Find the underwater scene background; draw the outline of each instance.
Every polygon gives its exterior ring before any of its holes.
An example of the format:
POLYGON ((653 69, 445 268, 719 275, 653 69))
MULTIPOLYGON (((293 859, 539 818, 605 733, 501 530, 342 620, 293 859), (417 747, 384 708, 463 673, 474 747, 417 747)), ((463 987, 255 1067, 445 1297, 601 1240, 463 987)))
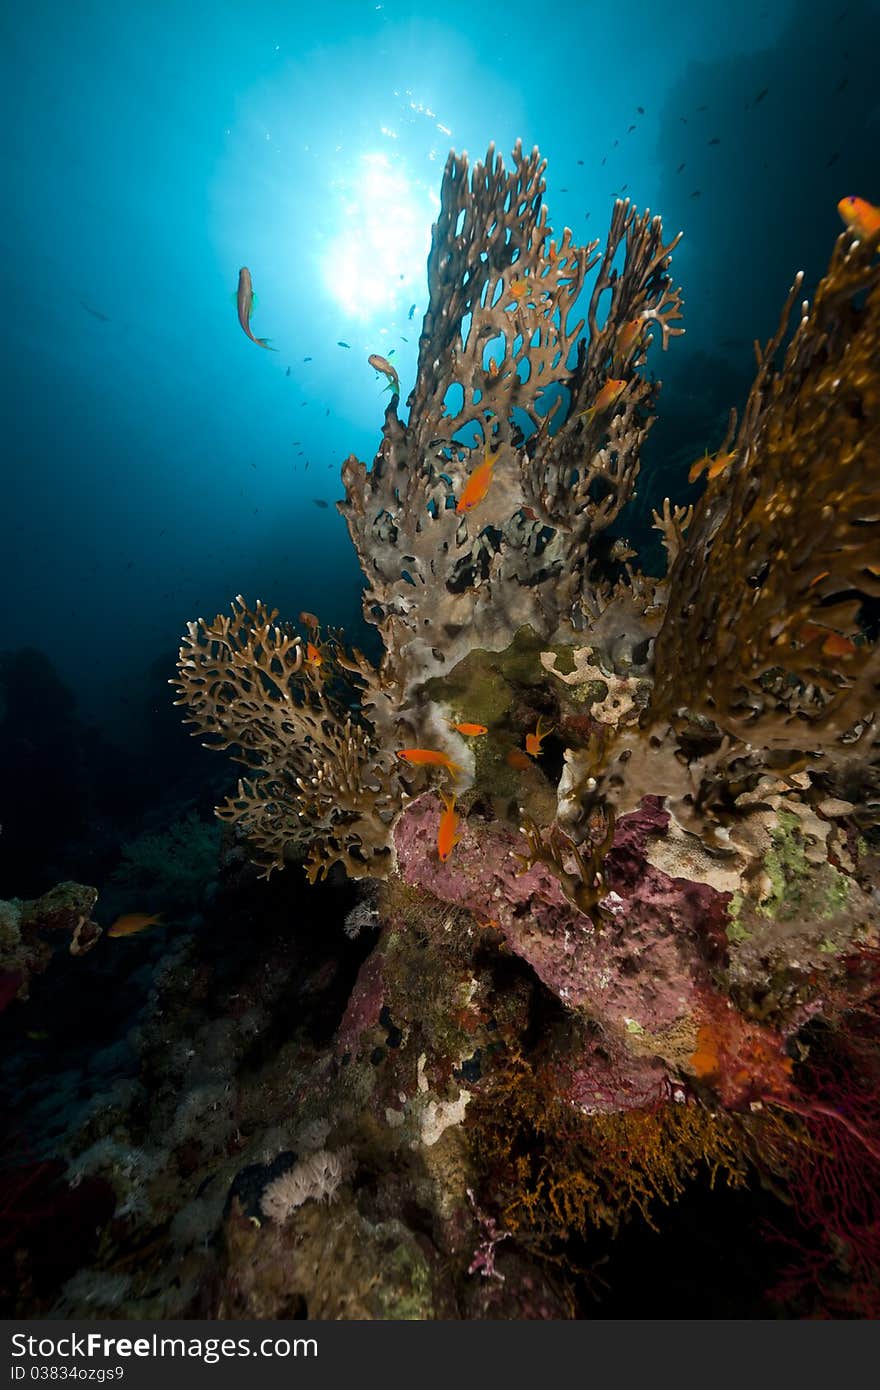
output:
POLYGON ((0 1306, 4 1316, 182 1318, 863 1318, 880 1316, 880 116, 877 0, 554 6, 378 3, 68 6, 38 2, 0 19, 10 135, 3 245, 7 338, 0 683, 0 1306))

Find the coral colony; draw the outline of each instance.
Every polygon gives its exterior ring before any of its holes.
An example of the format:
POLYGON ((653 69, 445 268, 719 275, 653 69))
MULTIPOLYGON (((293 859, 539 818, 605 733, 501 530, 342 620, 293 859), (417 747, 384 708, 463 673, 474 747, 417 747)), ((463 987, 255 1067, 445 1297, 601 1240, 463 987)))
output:
MULTIPOLYGON (((880 1316, 880 651, 880 228, 846 223, 812 303, 800 302, 797 276, 772 339, 756 349, 756 376, 742 415, 690 470, 703 495, 653 513, 668 560, 662 579, 645 573, 623 532, 661 391, 645 366, 650 345, 674 352, 683 309, 660 219, 616 201, 605 246, 553 235, 543 203, 544 161, 516 146, 510 171, 490 147, 485 165, 449 156, 428 264, 429 298, 405 423, 396 370, 375 461, 345 460, 343 514, 365 578, 364 615, 382 641, 377 665, 306 612, 296 626, 239 596, 230 615, 190 623, 180 651, 176 697, 203 742, 231 750, 247 772, 221 807, 223 887, 199 946, 176 944, 134 1038, 150 1090, 89 1119, 68 1149, 67 1201, 115 1206, 114 1238, 71 1264, 55 1315, 368 1318, 561 1317, 583 1312, 597 1254, 628 1221, 653 1223, 685 1192, 732 1204, 743 1187, 788 1214, 776 1242, 770 1293, 792 1315, 880 1316), (301 872, 338 907, 311 934, 301 872), (260 955, 245 941, 260 909, 272 928, 260 955), (261 910, 246 855, 269 880, 261 910)), ((40 923, 65 929, 77 954, 95 944, 94 891, 66 884, 37 903, 3 904, 4 987, 21 997, 45 963, 40 923)), ((40 1210, 48 1175, 38 1163, 13 1207, 40 1210)))
MULTIPOLYGON (((490 147, 485 165, 450 155, 428 265, 430 295, 406 424, 393 394, 372 468, 350 456, 340 504, 365 577, 364 613, 385 648, 378 666, 314 628, 301 634, 260 603, 190 625, 180 654, 178 699, 209 744, 233 749, 249 774, 219 811, 267 873, 299 857, 314 881, 339 863, 351 878, 378 880, 379 939, 362 968, 336 1043, 337 1079, 322 1075, 328 1122, 348 1149, 348 1171, 382 1167, 395 1152, 418 1156, 431 1182, 437 1245, 499 1289, 505 1263, 520 1285, 505 1284, 510 1316, 544 1297, 524 1276, 510 1234, 545 1248, 675 1197, 698 1169, 737 1185, 755 1173, 789 1192, 807 1231, 799 1278, 840 1311, 879 1314, 878 892, 880 649, 862 615, 880 592, 880 266, 877 237, 842 232, 812 303, 798 303, 798 275, 770 342, 756 347, 757 373, 742 416, 691 473, 708 477, 699 501, 653 513, 669 562, 661 580, 641 572, 627 540, 605 536, 636 491, 642 451, 657 410, 661 384, 644 373, 649 344, 673 347, 682 305, 660 219, 618 200, 604 247, 553 236, 542 201, 544 161, 516 147, 510 172, 490 147), (367 1060, 389 1019, 401 1036, 380 1067, 367 1060), (432 1164, 430 1148, 455 1127, 454 1161, 432 1164)), ((435 1306, 436 1271, 424 1270, 422 1315, 435 1306)))

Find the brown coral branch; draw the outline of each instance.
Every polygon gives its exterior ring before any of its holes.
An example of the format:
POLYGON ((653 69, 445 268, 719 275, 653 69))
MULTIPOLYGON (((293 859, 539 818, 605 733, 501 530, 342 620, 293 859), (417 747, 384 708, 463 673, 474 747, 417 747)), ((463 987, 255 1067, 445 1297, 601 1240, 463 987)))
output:
POLYGON ((403 789, 392 754, 376 744, 371 728, 353 719, 349 709, 355 687, 346 696, 335 689, 336 681, 355 671, 365 686, 369 678, 364 658, 337 660, 334 642, 325 642, 320 668, 304 663, 301 637, 259 601, 252 611, 239 595, 229 616, 189 624, 179 655, 176 704, 187 706, 197 733, 207 736, 207 746, 232 749, 234 757, 254 772, 217 811, 219 817, 241 828, 267 875, 291 854, 306 851, 310 877, 324 876, 334 862, 341 861, 353 877, 384 874, 392 861, 390 830, 402 805, 403 789))
POLYGON ((680 294, 668 281, 669 256, 678 239, 664 244, 660 221, 621 202, 615 207, 588 340, 577 307, 596 257, 596 242, 577 248, 568 229, 555 241, 543 207, 544 161, 516 146, 509 172, 491 146, 484 165, 449 155, 428 265, 429 295, 407 425, 388 412, 382 440, 371 470, 352 457, 342 469, 347 498, 340 505, 366 577, 364 616, 380 630, 386 650, 381 680, 411 694, 421 682, 447 671, 474 646, 502 650, 524 624, 538 624, 547 640, 581 627, 609 599, 594 571, 593 543, 632 497, 656 388, 641 377, 649 334, 639 333, 618 353, 619 336, 627 321, 662 324, 664 346, 680 313, 680 294), (485 495, 467 515, 457 509, 468 480, 490 453, 495 463, 485 495), (611 407, 581 419, 613 371, 625 371, 627 386, 611 407), (607 289, 612 299, 601 330, 596 317, 597 298, 607 289), (612 271, 613 258, 625 242, 624 265, 612 271))
POLYGON ((880 535, 880 262, 873 248, 843 234, 811 306, 805 303, 780 367, 774 365, 801 282, 798 276, 788 297, 777 331, 759 355, 757 375, 735 440, 735 461, 706 489, 670 574, 670 605, 656 645, 655 711, 666 715, 681 705, 704 711, 724 729, 759 746, 819 749, 833 745, 859 725, 867 743, 880 702, 880 648, 861 634, 857 616, 862 598, 878 593, 880 535))

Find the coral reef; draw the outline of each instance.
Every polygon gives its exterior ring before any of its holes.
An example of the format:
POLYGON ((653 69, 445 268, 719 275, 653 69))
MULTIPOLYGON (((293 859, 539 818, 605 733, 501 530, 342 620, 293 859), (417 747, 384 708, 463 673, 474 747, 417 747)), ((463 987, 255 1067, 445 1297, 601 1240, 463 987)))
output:
POLYGON ((798 278, 772 340, 758 350, 754 388, 715 456, 694 463, 708 483, 693 507, 666 502, 654 516, 670 562, 662 580, 642 573, 622 532, 660 393, 647 354, 680 334, 681 301, 660 219, 617 201, 604 248, 552 233, 543 204, 544 162, 516 147, 509 172, 491 148, 485 164, 449 157, 428 265, 429 299, 406 421, 394 380, 375 462, 345 461, 342 512, 365 574, 364 613, 383 641, 378 667, 304 613, 299 631, 261 603, 188 625, 175 686, 197 733, 247 766, 248 776, 218 812, 227 825, 216 921, 254 926, 255 881, 241 859, 246 847, 283 903, 286 883, 343 895, 313 956, 296 910, 265 908, 275 934, 235 982, 191 947, 179 975, 161 980, 139 1046, 157 1081, 150 1117, 85 1127, 69 1145, 73 1169, 113 1181, 124 1240, 155 1239, 155 1260, 137 1270, 104 1251, 87 1282, 66 1286, 64 1308, 117 1296, 122 1315, 285 1317, 560 1317, 585 1312, 603 1243, 629 1224, 661 1224, 666 1207, 703 1186, 715 1201, 761 1183, 805 1234, 800 1271, 768 1270, 794 1311, 859 1317, 876 1308, 877 1045, 880 648, 864 615, 880 591, 880 260, 877 239, 840 235, 826 276, 785 344, 798 278), (162 1287, 156 1273, 170 1241, 180 1260, 177 1289, 162 1287), (120 1163, 119 1139, 139 1158, 120 1163))
POLYGON ((24 901, 16 899, 0 902, 0 1012, 15 999, 27 1000, 31 978, 48 967, 53 955, 50 933, 67 932, 70 936, 68 951, 73 956, 83 955, 96 944, 101 935, 101 928, 90 918, 99 893, 95 889, 71 882, 57 885, 37 899, 24 901))

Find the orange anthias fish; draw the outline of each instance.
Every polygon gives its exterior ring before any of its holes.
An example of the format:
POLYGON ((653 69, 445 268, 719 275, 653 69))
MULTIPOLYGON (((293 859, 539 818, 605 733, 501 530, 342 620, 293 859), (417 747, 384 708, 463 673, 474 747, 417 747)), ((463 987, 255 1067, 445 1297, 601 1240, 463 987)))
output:
POLYGON ((488 727, 482 724, 466 722, 456 722, 449 720, 447 722, 451 727, 464 736, 473 737, 484 735, 488 733, 488 727))
POLYGON ((542 751, 541 746, 542 741, 552 732, 552 725, 542 729, 542 720, 539 715, 534 732, 528 733, 525 739, 525 750, 528 755, 532 757, 539 757, 542 751))
POLYGON ((162 925, 162 914, 131 913, 119 916, 110 927, 107 932, 107 937, 118 938, 134 935, 154 925, 162 925))
POLYGON ((628 384, 626 380, 609 378, 599 392, 592 406, 580 414, 579 418, 587 418, 592 419, 596 414, 604 412, 610 409, 617 403, 628 384))
POLYGON ((455 777, 460 773, 460 767, 447 754, 437 750, 416 748, 398 750, 397 756, 411 765, 418 766, 438 766, 443 768, 455 777))
POLYGON ((855 643, 849 638, 829 628, 809 622, 801 626, 796 635, 798 640, 805 644, 809 644, 822 638, 821 654, 830 657, 847 657, 856 653, 858 649, 855 643))
POLYGON ((617 334, 614 352, 615 363, 626 361, 631 350, 640 336, 643 328, 643 321, 640 317, 623 323, 617 334))
POLYGON ((389 389, 394 394, 399 396, 400 392, 399 376, 394 366, 384 357, 378 354, 369 354, 368 363, 378 372, 386 377, 387 385, 385 389, 389 389))
POLYGON ((250 320, 255 300, 250 272, 247 267, 241 267, 240 272, 236 300, 239 323, 247 336, 258 345, 270 351, 278 351, 269 345, 269 339, 255 337, 250 328, 250 320))
POLYGON ((847 657, 856 653, 858 649, 855 643, 845 635, 832 631, 828 635, 822 645, 821 651, 824 656, 847 657))
POLYGON ((317 668, 323 664, 323 656, 319 648, 313 642, 308 641, 306 645, 306 661, 317 668))
POLYGON ((528 281, 525 277, 519 277, 511 282, 509 289, 509 294, 516 304, 520 304, 531 291, 531 287, 528 281))
POLYGON ((880 209, 859 197, 851 195, 841 199, 837 205, 837 209, 846 226, 864 240, 869 240, 880 234, 880 209))
POLYGON ((707 452, 691 466, 688 475, 688 482, 693 484, 705 470, 708 480, 714 480, 726 469, 736 456, 736 451, 719 452, 713 456, 707 452))
POLYGON ((444 808, 441 814, 438 830, 437 845, 438 855, 442 863, 446 861, 455 845, 459 843, 460 839, 456 832, 459 824, 459 817, 455 809, 455 797, 440 793, 444 808))
POLYGON ((466 513, 474 509, 485 497, 491 481, 493 468, 500 454, 500 450, 490 454, 487 445, 484 454, 484 460, 473 470, 468 479, 461 496, 456 506, 456 513, 461 514, 466 513))

